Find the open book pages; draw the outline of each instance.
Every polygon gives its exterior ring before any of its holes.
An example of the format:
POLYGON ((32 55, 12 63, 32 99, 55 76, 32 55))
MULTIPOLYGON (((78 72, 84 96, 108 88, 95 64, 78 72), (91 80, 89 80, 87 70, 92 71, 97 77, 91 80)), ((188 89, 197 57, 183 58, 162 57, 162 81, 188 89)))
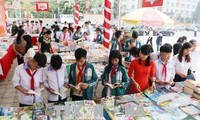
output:
POLYGON ((75 86, 71 84, 69 84, 70 88, 73 88, 77 90, 80 90, 80 87, 82 83, 80 83, 76 86, 75 86))
POLYGON ((68 89, 64 87, 61 87, 60 92, 56 91, 54 91, 54 94, 56 94, 62 97, 65 97, 63 96, 67 93, 66 92, 68 89))
POLYGON ((35 91, 30 89, 28 92, 30 94, 34 94, 35 96, 39 96, 41 92, 44 88, 38 88, 36 89, 35 90, 35 91))
POLYGON ((110 84, 112 83, 104 82, 104 86, 105 85, 111 88, 112 89, 116 88, 114 87, 116 86, 121 83, 110 84))

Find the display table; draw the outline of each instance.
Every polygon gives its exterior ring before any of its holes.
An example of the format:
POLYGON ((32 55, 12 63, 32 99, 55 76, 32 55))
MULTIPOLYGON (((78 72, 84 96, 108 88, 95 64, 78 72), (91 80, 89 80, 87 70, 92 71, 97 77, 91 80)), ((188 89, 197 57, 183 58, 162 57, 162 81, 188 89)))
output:
POLYGON ((0 58, 0 80, 1 80, 5 79, 10 69, 14 59, 15 59, 16 55, 14 50, 13 49, 13 44, 11 43, 6 43, 4 44, 9 44, 9 47, 7 49, 7 53, 5 50, 5 54, 0 58))

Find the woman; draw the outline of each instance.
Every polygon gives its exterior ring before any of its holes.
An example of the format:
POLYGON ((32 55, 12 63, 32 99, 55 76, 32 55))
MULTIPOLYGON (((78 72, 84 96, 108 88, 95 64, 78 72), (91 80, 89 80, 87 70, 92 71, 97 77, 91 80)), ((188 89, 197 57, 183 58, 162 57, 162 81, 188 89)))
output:
POLYGON ((152 51, 152 47, 149 45, 142 45, 139 54, 139 58, 134 59, 131 63, 128 72, 128 74, 131 80, 132 84, 130 86, 130 94, 136 93, 147 90, 150 86, 149 79, 149 76, 151 81, 152 81, 152 88, 155 89, 155 76, 154 78, 155 70, 155 64, 154 62, 150 60, 150 54, 152 51))
POLYGON ((39 35, 39 39, 41 36, 42 38, 44 34, 47 30, 46 27, 42 27, 42 30, 40 34, 39 35))
POLYGON ((35 54, 35 52, 33 48, 32 41, 32 39, 30 35, 26 35, 22 36, 22 43, 21 43, 23 47, 24 45, 25 50, 24 59, 24 63, 28 61, 29 61, 29 59, 33 58, 35 54))
POLYGON ((51 34, 52 34, 51 30, 47 30, 44 34, 44 36, 40 37, 39 40, 39 49, 42 53, 46 52, 50 52, 51 46, 50 47, 51 39, 51 34))
POLYGON ((192 70, 191 69, 192 63, 191 65, 191 60, 190 53, 192 49, 192 44, 188 42, 187 42, 185 43, 184 43, 178 55, 175 55, 173 59, 175 66, 175 70, 176 74, 175 75, 174 82, 178 82, 185 81, 187 79, 188 71, 192 70))
POLYGON ((73 33, 73 38, 74 40, 78 40, 78 39, 82 38, 83 35, 81 31, 81 27, 79 26, 78 26, 74 34, 73 33))
POLYGON ((25 51, 25 49, 21 44, 21 39, 22 35, 26 32, 22 29, 19 29, 17 37, 14 41, 13 44, 13 48, 16 53, 17 57, 18 65, 22 64, 23 62, 23 55, 25 51))
POLYGON ((126 69, 123 67, 122 62, 122 57, 119 51, 117 50, 112 50, 109 57, 109 63, 105 68, 103 73, 101 77, 102 79, 102 83, 104 87, 102 93, 102 97, 111 96, 117 96, 124 95, 129 82, 129 77, 128 77, 126 69), (107 86, 110 85, 112 86, 107 86))
POLYGON ((151 26, 148 33, 149 35, 147 42, 145 43, 148 44, 150 42, 151 47, 153 44, 152 45, 153 34, 153 30, 151 26))

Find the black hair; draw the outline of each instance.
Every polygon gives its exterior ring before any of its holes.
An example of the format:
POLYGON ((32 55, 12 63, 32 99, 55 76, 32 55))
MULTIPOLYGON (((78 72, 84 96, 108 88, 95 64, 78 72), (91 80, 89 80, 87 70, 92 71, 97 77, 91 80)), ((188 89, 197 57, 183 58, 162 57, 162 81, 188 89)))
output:
POLYGON ((102 32, 100 28, 96 28, 96 31, 99 31, 101 34, 102 32))
MULTIPOLYGON (((178 59, 181 63, 182 61, 183 53, 185 49, 192 48, 192 44, 189 42, 185 42, 187 43, 184 43, 178 55, 178 59)), ((190 56, 188 55, 185 56, 185 61, 188 62, 192 61, 191 60, 190 56)))
POLYGON ((24 26, 25 25, 20 25, 19 28, 19 30, 23 28, 24 26))
POLYGON ((34 57, 33 58, 38 64, 40 67, 45 67, 47 60, 47 58, 45 54, 41 53, 36 53, 34 57))
POLYGON ((52 33, 51 30, 47 30, 44 34, 51 34, 52 33))
POLYGON ((16 21, 13 21, 13 23, 16 23, 16 21))
POLYGON ((83 58, 86 58, 87 54, 87 51, 86 50, 82 48, 78 48, 75 52, 75 56, 76 60, 80 60, 83 56, 83 58))
POLYGON ((133 31, 132 34, 132 38, 133 38, 137 39, 139 35, 137 31, 133 31))
POLYGON ((43 21, 41 20, 38 22, 43 23, 43 21))
POLYGON ((46 27, 42 27, 42 32, 45 28, 46 30, 46 27))
POLYGON ((28 49, 33 47, 32 42, 32 37, 29 35, 25 35, 21 37, 26 41, 26 44, 27 42, 25 49, 25 53, 27 53, 28 49))
POLYGON ((52 55, 51 58, 50 63, 53 68, 53 69, 57 70, 61 68, 62 62, 62 57, 61 59, 60 55, 52 55))
POLYGON ((53 25, 52 24, 51 29, 55 28, 55 25, 53 25))
POLYGON ((179 37, 177 41, 177 42, 182 43, 183 43, 182 37, 179 37))
POLYGON ((178 42, 174 44, 173 47, 173 55, 175 55, 179 53, 181 49, 182 45, 182 43, 178 42))
POLYGON ((185 42, 183 41, 188 39, 187 38, 186 36, 182 36, 182 41, 185 42))
MULTIPOLYGON (((148 56, 145 62, 145 66, 150 66, 150 52, 151 54, 153 49, 151 45, 145 44, 146 45, 142 45, 140 49, 140 52, 145 55, 149 55, 148 56)), ((139 59, 139 64, 143 64, 140 62, 143 60, 139 59)))
POLYGON ((172 48, 171 47, 167 45, 164 45, 160 47, 160 52, 171 53, 172 52, 172 48))
POLYGON ((69 28, 66 27, 63 27, 62 31, 64 31, 69 28))
POLYGON ((59 22, 56 21, 53 23, 57 24, 59 22))
POLYGON ((164 46, 167 46, 171 48, 172 49, 173 49, 172 45, 169 43, 165 43, 164 46))
POLYGON ((197 41, 193 39, 189 41, 193 46, 195 42, 196 44, 197 42, 197 41))
POLYGON ((122 33, 122 31, 116 31, 115 34, 116 38, 118 39, 122 33))
POLYGON ((31 23, 34 23, 34 21, 31 21, 31 23))
POLYGON ((115 58, 119 59, 119 61, 118 65, 123 66, 122 63, 122 57, 119 51, 117 50, 112 50, 110 53, 109 58, 109 62, 106 68, 106 72, 108 72, 109 73, 112 68, 113 64, 112 63, 112 59, 116 59, 115 58))
POLYGON ((139 48, 135 47, 132 47, 130 50, 130 54, 135 57, 138 57, 139 55, 139 48))
POLYGON ((82 26, 78 26, 76 29, 77 32, 81 27, 82 26))
POLYGON ((26 32, 22 29, 21 28, 18 32, 17 38, 16 39, 16 43, 19 44, 21 43, 21 36, 26 32))

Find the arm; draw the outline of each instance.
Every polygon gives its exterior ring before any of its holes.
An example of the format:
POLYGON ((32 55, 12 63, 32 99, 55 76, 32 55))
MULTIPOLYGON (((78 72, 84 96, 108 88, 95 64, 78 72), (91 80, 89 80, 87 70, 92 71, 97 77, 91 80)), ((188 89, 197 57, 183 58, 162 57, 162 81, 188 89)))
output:
POLYGON ((92 72, 92 77, 90 81, 89 82, 89 87, 92 87, 96 85, 98 78, 93 65, 91 66, 92 72))
POLYGON ((129 42, 127 41, 129 41, 128 39, 125 43, 124 47, 124 51, 127 52, 131 51, 130 50, 129 46, 129 42))
POLYGON ((125 68, 122 68, 122 74, 123 72, 122 81, 122 85, 123 89, 126 89, 128 87, 130 80, 125 68))

